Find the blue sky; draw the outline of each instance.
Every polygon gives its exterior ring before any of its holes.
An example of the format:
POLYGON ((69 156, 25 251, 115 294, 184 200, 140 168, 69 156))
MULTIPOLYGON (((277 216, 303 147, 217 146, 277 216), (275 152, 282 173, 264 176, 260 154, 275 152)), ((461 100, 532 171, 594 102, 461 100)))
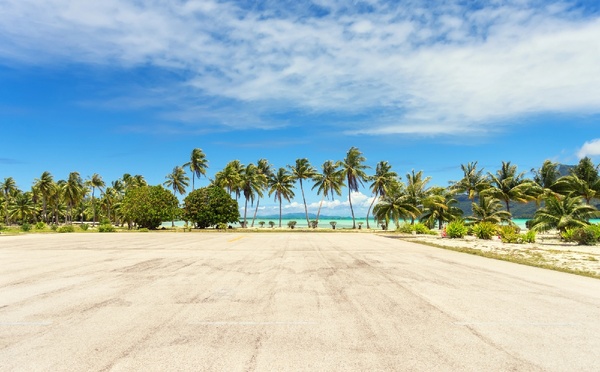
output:
MULTIPOLYGON (((192 149, 199 146, 208 155, 210 177, 232 159, 248 163, 266 157, 276 167, 292 164, 296 158, 307 157, 317 168, 326 160, 341 160, 352 145, 361 149, 371 167, 386 159, 400 175, 417 169, 432 177, 431 185, 445 185, 461 176, 460 165, 475 160, 487 171, 495 172, 503 160, 517 164, 522 171, 540 166, 545 159, 573 165, 584 155, 600 163, 600 8, 596 1, 354 1, 138 1, 0 0, 0 178, 13 176, 21 189, 28 189, 34 179, 47 169, 59 180, 76 170, 85 178, 97 172, 109 183, 127 173, 144 175, 151 184, 161 183, 174 166, 186 162, 192 149)), ((347 214, 346 195, 329 204, 325 214, 347 214)), ((370 202, 366 189, 356 196, 359 212, 370 202)), ((275 202, 269 201, 262 213, 275 212, 275 202)), ((315 204, 320 198, 309 191, 307 200, 315 204)), ((292 203, 285 211, 300 211, 298 203, 292 203)))

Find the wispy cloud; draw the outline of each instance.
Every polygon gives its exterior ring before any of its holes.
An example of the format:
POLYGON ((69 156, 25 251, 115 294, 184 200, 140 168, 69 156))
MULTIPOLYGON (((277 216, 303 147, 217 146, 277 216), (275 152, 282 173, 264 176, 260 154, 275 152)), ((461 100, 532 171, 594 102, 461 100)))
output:
POLYGON ((301 109, 316 113, 350 112, 364 117, 370 127, 348 134, 481 135, 504 129, 511 119, 547 113, 600 113, 600 49, 595 47, 600 30, 600 17, 567 1, 510 0, 490 2, 476 7, 462 1, 434 2, 413 0, 396 2, 383 1, 347 2, 328 0, 305 2, 260 1, 248 7, 246 2, 227 1, 147 2, 108 0, 96 2, 5 0, 0 18, 0 59, 6 63, 59 64, 66 62, 112 65, 127 68, 146 65, 183 72, 178 83, 171 86, 168 93, 172 100, 141 100, 144 104, 168 106, 162 117, 165 121, 188 122, 192 125, 215 125, 235 129, 239 118, 222 109, 224 101, 239 109, 238 116, 249 120, 243 125, 266 129, 272 126, 265 116, 287 109, 301 109))
POLYGON ((584 144, 578 152, 577 155, 580 159, 589 156, 591 157, 600 155, 600 139, 596 139, 589 141, 584 143, 584 144))

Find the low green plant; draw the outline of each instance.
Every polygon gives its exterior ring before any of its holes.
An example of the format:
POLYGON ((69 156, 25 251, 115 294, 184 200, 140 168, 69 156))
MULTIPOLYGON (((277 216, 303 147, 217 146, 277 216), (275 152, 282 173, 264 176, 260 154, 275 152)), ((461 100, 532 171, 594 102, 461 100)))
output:
POLYGON ((297 221, 289 221, 287 224, 287 225, 290 229, 294 229, 297 223, 297 221))
POLYGON ((35 229, 38 230, 43 230, 48 226, 42 221, 40 221, 35 224, 35 229))
POLYGON ((462 238, 466 235, 468 230, 463 221, 461 220, 456 220, 449 223, 446 228, 446 236, 450 238, 462 238))
POLYGON ((29 223, 23 223, 20 228, 21 228, 22 231, 26 232, 30 231, 32 227, 31 226, 29 223))
POLYGON ((109 232, 114 232, 116 231, 115 227, 111 224, 102 224, 98 227, 98 231, 102 233, 109 232))
POLYGON ((221 222, 216 224, 216 229, 221 230, 226 230, 228 226, 227 223, 221 222))
POLYGON ((59 233, 71 233, 75 231, 73 225, 66 225, 58 227, 56 231, 59 233))
POLYGON ((566 242, 572 242, 574 241, 573 237, 574 238, 575 229, 571 228, 572 229, 567 229, 560 234, 561 239, 566 242))
POLYGON ((84 231, 87 231, 89 229, 89 225, 85 223, 84 223, 80 225, 80 229, 84 231))
POLYGON ((503 243, 522 243, 522 238, 520 234, 519 235, 520 230, 517 226, 510 225, 499 226, 498 233, 500 238, 503 243))
POLYGON ((436 235, 436 233, 434 232, 425 225, 426 224, 421 223, 417 223, 413 225, 413 231, 414 231, 418 234, 436 235))
POLYGON ((330 225, 332 226, 332 229, 336 229, 336 226, 337 222, 335 221, 330 221, 330 225))
POLYGON ((4 230, 4 227, 1 223, 0 226, 0 231, 4 230))
POLYGON ((526 243, 535 243, 536 239, 536 233, 534 230, 531 230, 527 231, 523 236, 523 242, 526 243))
POLYGON ((58 227, 58 225, 53 223, 50 227, 52 231, 57 231, 58 227))
POLYGON ((138 232, 149 232, 149 229, 147 228, 140 228, 139 227, 138 232))
POLYGON ((259 221, 259 227, 262 228, 264 227, 265 223, 265 221, 259 221))
POLYGON ((268 222, 268 223, 271 228, 274 228, 275 224, 275 222, 271 221, 268 222))
POLYGON ((414 226, 409 223, 405 222, 406 223, 402 223, 396 230, 397 232, 406 234, 410 234, 414 231, 413 227, 414 226))
POLYGON ((588 227, 578 228, 574 230, 573 236, 573 240, 579 245, 593 245, 598 242, 598 240, 595 235, 594 231, 588 227))
POLYGON ((310 223, 310 227, 314 229, 316 229, 318 226, 318 221, 314 220, 311 220, 310 223))
POLYGON ((600 224, 592 224, 590 225, 585 227, 585 229, 586 229, 592 233, 595 237, 596 241, 600 241, 600 224))
POLYGON ((493 236, 497 235, 497 225, 489 222, 482 222, 475 224, 472 228, 472 234, 480 239, 487 240, 491 240, 493 236))

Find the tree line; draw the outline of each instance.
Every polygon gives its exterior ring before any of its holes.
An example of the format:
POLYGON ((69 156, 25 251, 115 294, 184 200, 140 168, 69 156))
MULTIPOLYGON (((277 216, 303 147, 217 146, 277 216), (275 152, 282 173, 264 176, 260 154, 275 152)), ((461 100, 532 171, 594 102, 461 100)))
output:
MULTIPOLYGON (((598 216, 598 209, 592 202, 600 198, 600 165, 595 165, 589 157, 584 158, 565 175, 560 175, 558 163, 547 160, 539 168, 531 170, 533 177, 529 178, 510 162, 503 162, 496 172, 487 172, 475 162, 460 165, 464 176, 459 180, 450 182, 449 187, 429 187, 431 177, 425 176, 422 171, 411 171, 401 178, 387 161, 378 161, 371 175, 364 155, 357 147, 350 147, 343 160, 327 160, 317 169, 305 158, 299 158, 290 166, 275 168, 265 159, 245 165, 238 160, 231 161, 210 180, 210 186, 220 187, 237 201, 243 198, 243 216, 240 222, 243 227, 254 226, 261 199, 271 197, 279 204, 279 224, 281 228, 282 206, 284 201, 290 202, 300 189, 307 225, 317 226, 324 199, 333 199, 346 191, 354 228, 356 220, 351 194, 366 186, 373 198, 366 215, 368 229, 371 220, 388 227, 392 221, 398 228, 400 221, 420 222, 431 228, 440 228, 450 221, 462 219, 472 224, 482 222, 511 223, 510 202, 524 203, 535 202, 538 206, 531 226, 536 229, 563 229, 586 225, 590 219, 598 216), (305 193, 308 186, 321 197, 315 221, 310 221, 305 193), (466 194, 471 201, 471 214, 465 217, 463 212, 457 205, 457 194, 466 194)), ((143 176, 126 174, 107 184, 98 173, 84 180, 78 172, 71 172, 66 180, 55 181, 50 172, 43 172, 27 191, 20 190, 12 177, 5 178, 0 184, 1 217, 6 225, 41 221, 53 224, 69 224, 76 220, 91 221, 94 226, 100 218, 114 224, 124 224, 128 218, 122 204, 127 194, 138 188, 150 187, 143 176)), ((174 196, 186 194, 191 182, 193 192, 196 179, 207 176, 208 160, 201 148, 194 148, 191 153, 189 161, 177 166, 166 176, 163 184, 174 196)))

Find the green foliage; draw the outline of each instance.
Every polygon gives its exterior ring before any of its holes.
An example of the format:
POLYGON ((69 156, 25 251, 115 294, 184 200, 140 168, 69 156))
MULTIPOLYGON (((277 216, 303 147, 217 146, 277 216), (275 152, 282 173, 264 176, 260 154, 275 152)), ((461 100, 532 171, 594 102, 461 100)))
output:
POLYGON ((289 221, 287 224, 287 225, 290 229, 294 229, 297 223, 297 221, 289 221))
POLYGON ((409 224, 411 223, 403 223, 395 230, 398 232, 408 234, 414 233, 419 234, 436 235, 436 233, 430 230, 425 224, 421 223, 409 224))
POLYGON ((149 232, 149 229, 145 228, 140 228, 136 231, 141 232, 149 232))
POLYGON ((81 230, 86 231, 89 229, 89 225, 85 223, 84 223, 80 225, 81 230))
POLYGON ((498 233, 502 242, 505 243, 522 243, 522 238, 520 234, 520 230, 518 226, 510 225, 505 225, 498 228, 498 233))
POLYGON ((593 230, 586 227, 583 228, 578 228, 574 231, 572 239, 579 245, 593 245, 598 242, 598 240, 593 230))
POLYGON ((523 235, 522 235, 524 244, 525 243, 535 243, 536 239, 536 232, 533 230, 529 230, 528 232, 523 235))
POLYGON ((183 214, 185 219, 190 221, 200 228, 204 228, 216 225, 220 223, 234 223, 238 221, 240 217, 238 204, 222 187, 213 186, 193 190, 184 200, 183 214))
POLYGON ((58 227, 56 231, 59 233, 71 233, 75 231, 73 225, 66 225, 58 227))
POLYGON ((446 231, 446 235, 450 238, 462 238, 466 235, 468 230, 463 221, 461 220, 454 220, 448 224, 445 231, 446 231))
POLYGON ((332 226, 332 229, 336 229, 336 226, 337 222, 335 221, 330 221, 330 225, 332 226))
POLYGON ((600 224, 592 224, 586 227, 585 228, 593 233, 596 240, 596 241, 600 241, 600 224))
POLYGON ((265 223, 264 221, 260 221, 259 223, 259 227, 262 228, 264 227, 265 223))
POLYGON ((489 222, 481 222, 476 224, 472 227, 472 231, 473 235, 480 239, 489 240, 497 234, 497 225, 489 222))
POLYGON ((412 233, 413 229, 413 226, 409 223, 407 223, 405 222, 398 227, 396 231, 400 232, 401 233, 408 234, 412 233))
POLYGON ((160 186, 144 186, 128 189, 124 197, 121 206, 121 212, 126 219, 134 222, 140 227, 152 229, 156 229, 164 221, 171 220, 178 211, 178 200, 174 195, 159 185, 160 186))
POLYGON ((23 223, 21 226, 21 230, 25 232, 27 232, 31 230, 32 228, 30 224, 28 223, 23 223))
POLYGON ((4 225, 0 224, 0 231, 4 230, 4 228, 5 230, 4 225))
POLYGON ((219 230, 226 230, 228 227, 227 223, 226 223, 220 222, 222 223, 217 223, 216 228, 219 230))
POLYGON ((271 221, 268 222, 268 223, 271 228, 273 228, 275 226, 275 222, 271 221))
POLYGON ((48 226, 42 221, 40 221, 36 223, 35 228, 37 230, 43 230, 48 226))
POLYGON ((561 239, 566 242, 573 242, 574 240, 575 228, 569 228, 560 233, 560 235, 561 239))
POLYGON ((110 224, 103 224, 99 226, 98 231, 102 233, 109 232, 115 232, 116 230, 114 226, 110 224))
POLYGON ((52 231, 57 231, 58 227, 58 225, 56 224, 52 224, 50 227, 52 231))
POLYGON ((314 229, 316 229, 318 226, 318 221, 314 220, 311 220, 309 226, 314 229))

